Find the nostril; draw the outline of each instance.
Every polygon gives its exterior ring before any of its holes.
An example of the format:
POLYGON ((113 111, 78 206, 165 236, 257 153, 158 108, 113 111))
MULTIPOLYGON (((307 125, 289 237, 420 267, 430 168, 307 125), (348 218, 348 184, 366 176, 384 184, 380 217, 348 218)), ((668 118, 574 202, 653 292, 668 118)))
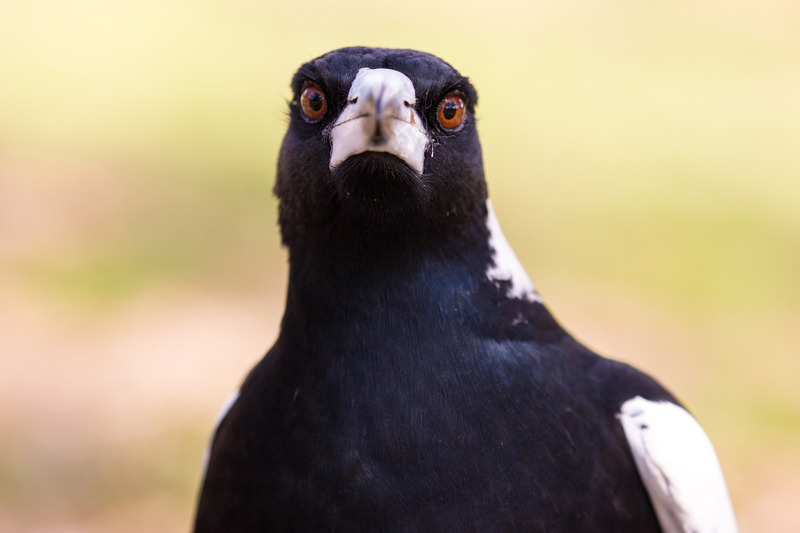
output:
POLYGON ((358 99, 358 97, 357 96, 348 100, 349 105, 350 104, 354 104, 357 103, 358 99))
POLYGON ((405 106, 409 108, 413 107, 413 106, 412 102, 406 101, 404 101, 405 106))

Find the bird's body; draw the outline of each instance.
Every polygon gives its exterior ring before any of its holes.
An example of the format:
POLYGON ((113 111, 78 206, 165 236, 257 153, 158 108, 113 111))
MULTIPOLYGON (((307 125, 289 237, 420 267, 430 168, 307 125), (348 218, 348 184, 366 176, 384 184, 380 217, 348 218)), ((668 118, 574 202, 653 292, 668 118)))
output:
POLYGON ((476 97, 471 85, 446 63, 420 52, 356 48, 333 52, 302 67, 293 83, 292 122, 281 152, 276 192, 281 200, 281 226, 290 254, 290 277, 285 314, 276 344, 245 380, 238 397, 216 429, 198 508, 195 532, 340 532, 659 532, 673 533, 652 503, 653 489, 643 483, 630 441, 648 428, 634 421, 644 411, 658 424, 659 416, 648 405, 677 405, 673 397, 652 379, 624 364, 601 358, 577 342, 558 325, 537 296, 503 237, 486 196, 480 151, 472 113, 476 97), (378 117, 365 125, 369 141, 339 126, 368 115, 378 117), (387 82, 398 88, 395 107, 381 101, 387 82), (409 127, 408 141, 385 141, 385 135, 402 135, 409 127), (385 70, 401 72, 407 83, 385 70), (450 127, 460 111, 464 121, 450 127), (636 398, 635 410, 622 411, 636 398))

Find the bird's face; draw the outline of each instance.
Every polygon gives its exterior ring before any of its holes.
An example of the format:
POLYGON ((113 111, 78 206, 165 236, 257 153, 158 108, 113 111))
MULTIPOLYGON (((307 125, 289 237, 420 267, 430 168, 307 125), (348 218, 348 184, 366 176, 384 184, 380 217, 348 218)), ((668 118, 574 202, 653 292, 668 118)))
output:
POLYGON ((285 237, 293 228, 313 226, 314 220, 326 225, 347 223, 396 230, 461 220, 479 209, 486 197, 481 154, 474 118, 477 95, 469 81, 449 65, 434 56, 416 51, 362 48, 347 48, 331 52, 302 66, 292 80, 293 100, 290 104, 290 125, 281 149, 275 190, 281 201, 281 220, 285 237))

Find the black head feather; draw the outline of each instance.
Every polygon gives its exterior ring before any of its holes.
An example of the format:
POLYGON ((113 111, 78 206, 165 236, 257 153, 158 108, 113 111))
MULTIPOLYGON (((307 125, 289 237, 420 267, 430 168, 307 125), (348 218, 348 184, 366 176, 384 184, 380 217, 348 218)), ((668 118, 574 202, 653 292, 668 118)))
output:
POLYGON ((475 126, 474 112, 478 95, 469 80, 444 61, 430 54, 409 50, 376 49, 357 47, 336 50, 304 64, 294 76, 291 85, 294 95, 290 108, 290 124, 280 152, 275 192, 280 200, 280 218, 284 241, 290 249, 309 239, 309 233, 329 235, 331 228, 337 228, 337 235, 358 236, 365 233, 397 238, 449 231, 483 209, 486 193, 480 144, 475 126), (393 69, 407 76, 414 84, 417 111, 429 134, 422 175, 418 175, 404 162, 391 154, 368 152, 352 156, 334 170, 330 169, 331 147, 329 135, 330 127, 346 106, 348 91, 359 69, 393 69), (457 131, 449 131, 439 125, 436 115, 441 100, 451 93, 458 93, 464 98, 466 106, 464 125, 457 131), (302 90, 312 82, 326 94, 328 109, 318 122, 310 123, 302 118, 299 101, 302 90))

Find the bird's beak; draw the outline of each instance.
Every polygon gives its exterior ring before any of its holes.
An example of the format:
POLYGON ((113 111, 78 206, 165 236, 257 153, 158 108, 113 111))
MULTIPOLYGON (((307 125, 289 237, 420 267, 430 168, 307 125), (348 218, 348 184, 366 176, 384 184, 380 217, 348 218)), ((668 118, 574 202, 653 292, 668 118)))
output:
POLYGON ((422 174, 425 151, 428 141, 428 136, 424 126, 415 109, 415 93, 413 84, 407 76, 395 70, 361 68, 350 88, 347 106, 330 129, 331 149, 330 168, 334 169, 352 155, 370 151, 390 153, 402 159, 418 174, 422 174))

